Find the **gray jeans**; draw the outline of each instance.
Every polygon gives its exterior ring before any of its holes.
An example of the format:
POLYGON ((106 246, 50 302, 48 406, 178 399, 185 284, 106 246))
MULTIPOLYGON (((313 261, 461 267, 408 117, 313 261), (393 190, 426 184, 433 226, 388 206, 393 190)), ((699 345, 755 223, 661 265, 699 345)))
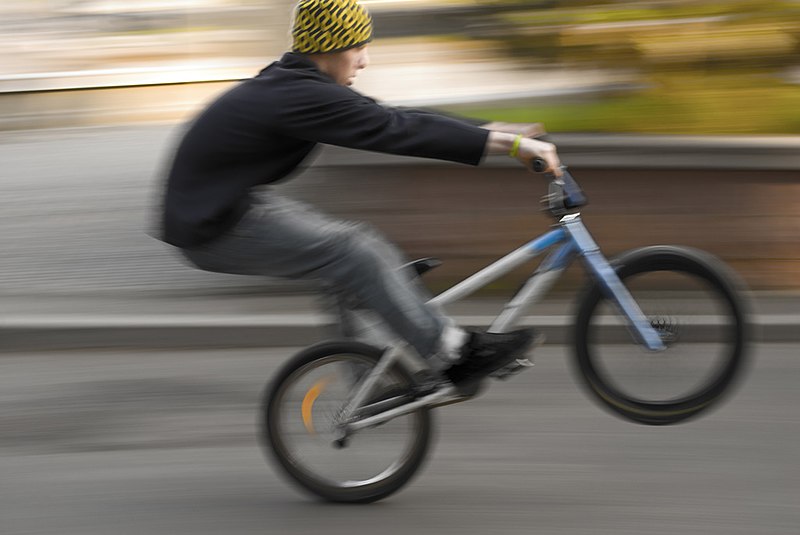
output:
POLYGON ((376 312, 392 331, 407 342, 424 358, 437 352, 442 331, 447 321, 437 309, 426 304, 428 297, 406 271, 397 269, 405 262, 402 254, 369 225, 330 219, 308 205, 273 193, 261 197, 239 223, 221 237, 201 247, 183 250, 185 256, 198 267, 206 271, 297 279, 315 279, 356 300, 359 304, 376 312))

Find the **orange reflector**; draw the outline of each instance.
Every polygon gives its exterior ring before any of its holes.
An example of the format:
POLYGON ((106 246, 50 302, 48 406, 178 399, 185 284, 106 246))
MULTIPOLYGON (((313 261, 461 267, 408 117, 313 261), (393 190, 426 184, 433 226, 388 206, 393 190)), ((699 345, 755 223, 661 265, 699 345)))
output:
POLYGON ((315 435, 316 433, 313 423, 312 412, 314 403, 329 382, 331 381, 332 377, 328 376, 318 381, 309 389, 304 398, 301 406, 303 422, 307 430, 310 434, 315 435))

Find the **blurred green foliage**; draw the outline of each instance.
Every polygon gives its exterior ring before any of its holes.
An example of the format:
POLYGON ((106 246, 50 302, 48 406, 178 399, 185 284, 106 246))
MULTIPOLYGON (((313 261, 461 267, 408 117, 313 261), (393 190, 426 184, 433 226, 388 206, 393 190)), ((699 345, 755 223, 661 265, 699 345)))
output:
POLYGON ((741 84, 737 87, 696 87, 697 82, 704 82, 705 78, 683 79, 680 90, 671 90, 667 86, 579 102, 533 102, 526 104, 486 106, 452 106, 447 109, 458 114, 490 120, 514 122, 543 122, 552 132, 614 132, 660 134, 800 134, 800 90, 796 87, 784 85, 775 86, 753 80, 751 85, 741 84))
POLYGON ((636 90, 588 102, 461 110, 495 120, 545 120, 552 130, 689 133, 800 133, 800 0, 664 0, 644 1, 622 0, 571 1, 479 0, 481 4, 498 6, 480 36, 502 43, 509 54, 535 68, 552 65, 580 68, 623 69, 635 72, 641 83, 636 90))
POLYGON ((544 56, 560 61, 619 67, 622 61, 645 69, 662 70, 666 67, 712 69, 730 66, 741 68, 748 66, 778 66, 796 63, 800 45, 800 2, 758 0, 741 1, 732 0, 724 2, 715 1, 627 2, 595 2, 584 8, 575 7, 575 2, 556 2, 569 5, 569 9, 553 7, 498 14, 503 37, 513 54, 541 59, 536 53, 553 46, 544 56))

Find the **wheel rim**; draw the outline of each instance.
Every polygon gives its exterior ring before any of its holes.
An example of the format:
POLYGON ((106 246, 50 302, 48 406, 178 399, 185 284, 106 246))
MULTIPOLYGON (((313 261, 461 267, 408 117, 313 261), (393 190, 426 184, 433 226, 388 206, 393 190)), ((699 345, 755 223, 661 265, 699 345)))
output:
MULTIPOLYGON (((284 381, 275 398, 270 416, 272 442, 285 467, 301 480, 311 481, 315 485, 329 487, 339 490, 360 489, 381 484, 398 476, 418 450, 422 424, 420 413, 414 413, 394 419, 375 428, 363 430, 348 438, 346 447, 336 448, 336 440, 341 437, 336 424, 337 418, 357 377, 373 366, 375 361, 359 355, 339 354, 320 359, 299 368, 284 381)), ((405 386, 405 381, 399 374, 388 372, 377 387, 375 395, 405 386)))

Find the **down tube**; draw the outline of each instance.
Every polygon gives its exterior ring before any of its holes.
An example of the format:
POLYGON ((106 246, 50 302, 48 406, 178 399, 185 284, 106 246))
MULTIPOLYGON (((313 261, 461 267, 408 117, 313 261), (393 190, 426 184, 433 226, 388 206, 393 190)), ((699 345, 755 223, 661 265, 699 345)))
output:
POLYGON ((557 228, 524 245, 476 273, 439 295, 430 300, 429 303, 435 305, 446 305, 456 301, 470 294, 529 260, 537 256, 550 247, 567 239, 567 233, 561 228, 557 228))
POLYGON ((487 331, 497 333, 506 332, 515 326, 529 305, 536 303, 553 285, 578 254, 577 248, 573 242, 566 242, 557 249, 551 252, 494 321, 487 331))

